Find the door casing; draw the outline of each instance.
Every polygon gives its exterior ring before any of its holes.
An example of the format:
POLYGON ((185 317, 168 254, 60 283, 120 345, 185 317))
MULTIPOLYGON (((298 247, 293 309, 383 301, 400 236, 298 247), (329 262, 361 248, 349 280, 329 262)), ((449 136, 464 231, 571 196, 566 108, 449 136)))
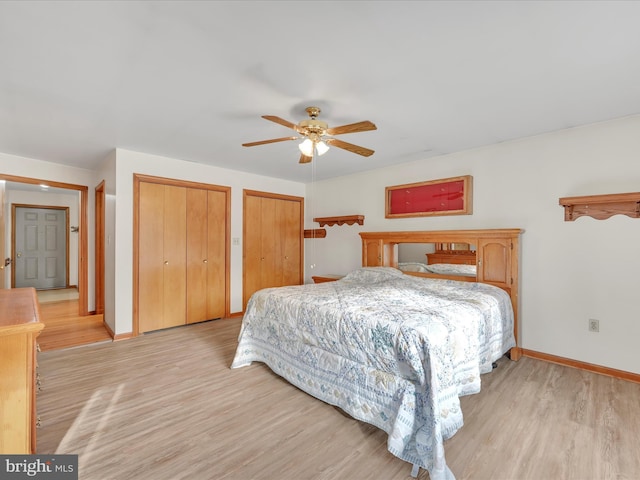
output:
POLYGON ((0 173, 0 180, 36 185, 40 185, 44 184, 53 187, 78 191, 80 196, 80 204, 78 220, 79 224, 78 271, 79 315, 82 316, 88 315, 88 233, 87 229, 88 221, 88 186, 67 183, 35 178, 10 175, 0 173))

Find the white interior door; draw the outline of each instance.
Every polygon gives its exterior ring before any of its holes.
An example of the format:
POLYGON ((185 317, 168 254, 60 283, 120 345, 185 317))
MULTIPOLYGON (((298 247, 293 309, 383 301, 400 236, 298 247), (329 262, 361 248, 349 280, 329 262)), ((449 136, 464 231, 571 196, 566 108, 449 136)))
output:
POLYGON ((14 261, 15 287, 33 287, 37 289, 43 289, 64 288, 68 286, 67 273, 68 265, 67 261, 68 237, 68 209, 27 207, 16 207, 15 212, 14 246, 15 250, 14 261))

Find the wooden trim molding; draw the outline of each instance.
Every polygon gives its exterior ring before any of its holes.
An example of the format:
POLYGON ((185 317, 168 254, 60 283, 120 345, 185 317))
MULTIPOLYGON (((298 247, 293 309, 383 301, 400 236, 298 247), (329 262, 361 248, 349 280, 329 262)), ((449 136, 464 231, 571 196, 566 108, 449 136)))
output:
POLYGON ((569 197, 559 198, 559 204, 564 207, 565 217, 565 221, 572 221, 582 216, 589 216, 595 219, 601 220, 609 218, 614 215, 619 214, 625 215, 631 218, 640 218, 640 192, 633 193, 611 194, 600 195, 569 197))
POLYGON ((640 383, 640 374, 611 368, 574 360, 563 357, 553 355, 526 349, 521 349, 523 356, 578 369, 600 374, 612 377, 637 383, 640 383))
POLYGON ((95 313, 100 314, 104 314, 104 309, 105 287, 104 281, 105 273, 105 181, 103 180, 95 187, 94 194, 94 263, 94 279, 95 313))

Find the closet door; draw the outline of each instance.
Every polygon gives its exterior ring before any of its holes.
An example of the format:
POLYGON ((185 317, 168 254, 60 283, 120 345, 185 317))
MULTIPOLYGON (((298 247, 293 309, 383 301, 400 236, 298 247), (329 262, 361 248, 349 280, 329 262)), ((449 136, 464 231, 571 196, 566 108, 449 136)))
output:
POLYGON ((279 200, 272 198, 260 198, 260 228, 255 232, 260 234, 260 256, 259 263, 260 277, 259 288, 264 288, 281 286, 282 268, 280 253, 281 234, 278 208, 279 200))
POLYGON ((262 197, 244 194, 243 259, 243 304, 245 307, 252 293, 260 289, 263 283, 262 274, 262 246, 263 238, 261 217, 262 215, 262 197))
POLYGON ((207 246, 208 235, 207 200, 207 190, 191 188, 187 190, 187 295, 186 302, 187 314, 186 323, 193 323, 208 319, 207 312, 207 293, 208 289, 207 280, 208 255, 207 246))
POLYGON ((187 188, 187 195, 187 314, 186 323, 193 323, 223 317, 225 314, 226 298, 226 228, 227 196, 225 192, 191 188, 187 188))
POLYGON ((138 304, 139 331, 144 332, 185 324, 186 274, 186 189, 181 187, 141 182, 139 202, 139 282, 138 289, 139 293, 138 304))
POLYGON ((278 207, 278 223, 279 227, 277 230, 280 234, 279 244, 281 263, 279 285, 291 285, 300 284, 302 276, 301 265, 301 245, 303 241, 303 232, 300 228, 301 208, 301 203, 297 201, 284 200, 279 202, 278 207))
POLYGON ((164 323, 162 328, 183 325, 186 321, 186 312, 185 308, 186 296, 186 188, 173 186, 165 185, 165 195, 164 218, 165 223, 164 236, 164 323))
POLYGON ((301 284, 303 280, 302 261, 303 235, 303 224, 302 220, 303 198, 257 192, 245 191, 244 200, 244 221, 243 236, 244 240, 243 271, 243 298, 245 307, 251 295, 256 291, 265 288, 301 284))
POLYGON ((206 298, 207 304, 207 319, 220 318, 225 316, 228 292, 227 291, 227 226, 228 192, 210 190, 207 194, 207 260, 207 286, 208 290, 206 298))
POLYGON ((139 251, 138 256, 139 272, 138 301, 139 331, 144 332, 160 328, 163 323, 164 269, 163 259, 164 251, 163 245, 164 217, 164 186, 150 183, 139 183, 139 251))

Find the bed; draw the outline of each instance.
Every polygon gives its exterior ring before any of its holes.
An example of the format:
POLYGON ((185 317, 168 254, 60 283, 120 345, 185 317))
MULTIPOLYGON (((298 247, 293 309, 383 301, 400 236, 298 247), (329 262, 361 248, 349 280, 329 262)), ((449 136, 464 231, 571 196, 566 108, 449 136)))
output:
POLYGON ((413 465, 412 476, 416 476, 420 467, 429 471, 431 480, 450 480, 455 478, 445 462, 444 441, 454 435, 464 422, 458 397, 479 392, 481 383, 480 375, 491 371, 494 362, 516 345, 514 337, 514 314, 510 296, 503 290, 489 284, 417 277, 388 266, 359 268, 334 282, 264 289, 255 293, 247 304, 235 356, 231 368, 245 367, 255 361, 264 363, 276 373, 307 393, 329 404, 337 406, 355 418, 376 426, 388 434, 387 449, 395 456, 413 465))

